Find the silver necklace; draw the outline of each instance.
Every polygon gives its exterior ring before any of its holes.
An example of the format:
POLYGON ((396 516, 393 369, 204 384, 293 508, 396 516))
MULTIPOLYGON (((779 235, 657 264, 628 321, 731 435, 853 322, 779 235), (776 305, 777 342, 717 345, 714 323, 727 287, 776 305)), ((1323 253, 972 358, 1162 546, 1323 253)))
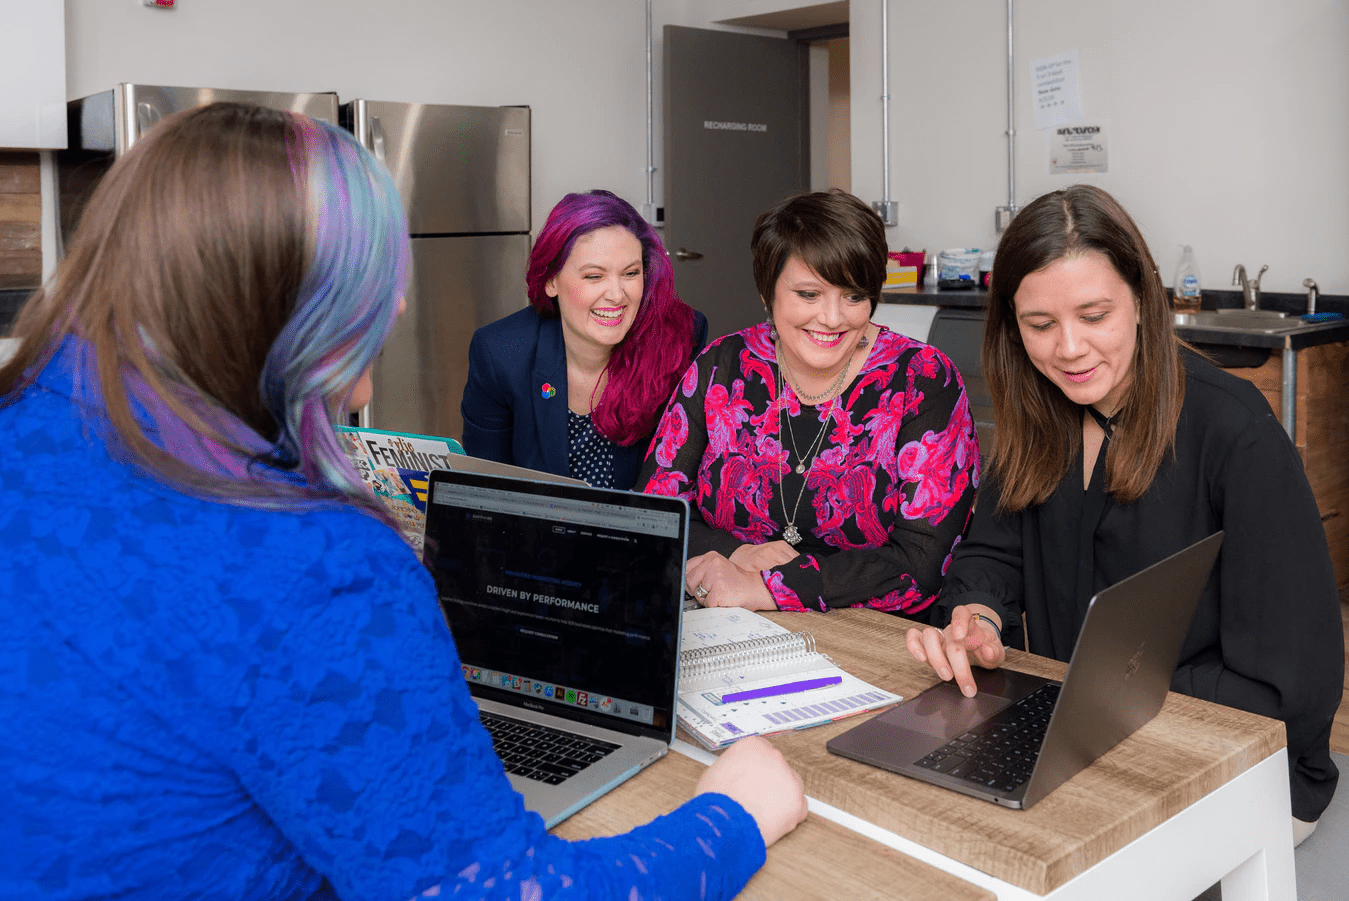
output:
MULTIPOLYGON (((804 456, 799 453, 794 437, 794 432, 784 422, 784 410, 785 404, 782 399, 785 382, 781 360, 779 355, 778 392, 779 416, 779 434, 786 430, 798 460, 795 470, 796 474, 804 474, 807 467, 807 461, 813 459, 820 447, 832 417, 833 402, 826 412, 820 428, 804 456)), ((804 480, 790 514, 786 510, 785 490, 780 490, 780 501, 787 524, 783 530, 783 539, 793 546, 801 541, 802 537, 795 525, 795 519, 806 488, 804 480)), ((786 469, 784 465, 780 477, 780 489, 785 483, 786 469)))
POLYGON ((836 393, 842 384, 843 380, 851 365, 851 354, 843 367, 833 382, 823 393, 816 395, 807 394, 798 389, 799 381, 787 366, 780 347, 776 348, 780 374, 785 373, 790 376, 794 392, 802 399, 813 405, 826 398, 836 393))

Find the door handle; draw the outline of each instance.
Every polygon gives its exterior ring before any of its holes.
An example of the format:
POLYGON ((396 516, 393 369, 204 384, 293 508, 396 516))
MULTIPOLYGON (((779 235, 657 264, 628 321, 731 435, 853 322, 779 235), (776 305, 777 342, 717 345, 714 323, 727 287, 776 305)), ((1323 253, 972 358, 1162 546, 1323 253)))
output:
POLYGON ((681 261, 697 260, 703 257, 702 253, 688 251, 683 248, 679 248, 674 254, 674 259, 681 261))
POLYGON ((379 162, 385 163, 385 137, 380 120, 377 116, 371 116, 370 121, 371 143, 371 148, 372 153, 379 162))

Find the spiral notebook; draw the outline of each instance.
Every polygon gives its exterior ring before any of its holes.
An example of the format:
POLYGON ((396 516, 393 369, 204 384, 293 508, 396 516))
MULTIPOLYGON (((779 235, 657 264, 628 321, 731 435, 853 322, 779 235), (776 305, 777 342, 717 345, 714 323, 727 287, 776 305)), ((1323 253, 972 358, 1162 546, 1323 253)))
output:
POLYGON ((814 637, 807 631, 793 632, 753 612, 738 608, 702 608, 685 612, 681 629, 680 676, 678 722, 708 749, 718 749, 748 735, 762 735, 807 728, 894 704, 903 699, 846 673, 816 649, 814 637))

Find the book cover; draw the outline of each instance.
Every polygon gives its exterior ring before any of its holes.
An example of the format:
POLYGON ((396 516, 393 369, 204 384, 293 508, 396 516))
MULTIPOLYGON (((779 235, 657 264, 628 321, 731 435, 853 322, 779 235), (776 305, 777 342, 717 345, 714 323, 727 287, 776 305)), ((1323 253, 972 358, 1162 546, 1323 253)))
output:
POLYGON ((420 554, 422 549, 429 471, 448 468, 447 456, 464 454, 463 448, 455 439, 371 429, 337 426, 336 431, 360 477, 385 506, 398 524, 404 539, 420 554))
POLYGON ((723 747, 742 737, 807 728, 897 703, 903 698, 850 675, 817 650, 810 632, 793 632, 753 612, 738 608, 702 608, 685 612, 681 632, 681 664, 678 709, 679 723, 709 750, 723 747))

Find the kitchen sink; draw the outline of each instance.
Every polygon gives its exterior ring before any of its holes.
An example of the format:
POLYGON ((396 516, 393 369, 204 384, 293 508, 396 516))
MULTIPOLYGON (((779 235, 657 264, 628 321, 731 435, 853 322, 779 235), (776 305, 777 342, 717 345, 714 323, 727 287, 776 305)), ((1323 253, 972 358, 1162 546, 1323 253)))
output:
POLYGON ((1317 324, 1304 322, 1299 316, 1290 316, 1282 311, 1264 310, 1251 310, 1242 308, 1200 312, 1192 314, 1174 314, 1175 325, 1214 330, 1275 334, 1316 328, 1317 324))

